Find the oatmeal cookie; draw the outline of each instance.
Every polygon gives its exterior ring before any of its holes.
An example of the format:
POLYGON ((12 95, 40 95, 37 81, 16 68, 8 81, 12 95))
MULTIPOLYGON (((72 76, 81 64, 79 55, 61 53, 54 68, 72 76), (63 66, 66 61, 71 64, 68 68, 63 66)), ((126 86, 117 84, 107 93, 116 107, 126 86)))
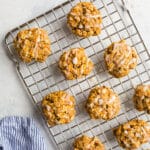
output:
POLYGON ((31 62, 33 60, 40 62, 44 62, 46 59, 51 53, 50 44, 50 40, 46 31, 40 28, 30 28, 32 29, 23 30, 18 33, 14 41, 14 46, 17 52, 21 59, 22 60, 25 62, 31 62))
POLYGON ((46 118, 49 125, 65 124, 70 122, 74 119, 75 115, 75 101, 74 97, 63 91, 58 91, 48 94, 42 101, 42 107, 43 113, 46 118))
POLYGON ((93 137, 91 138, 85 135, 82 135, 82 136, 76 139, 74 143, 74 150, 105 150, 105 148, 103 144, 101 142, 97 137, 93 137))
POLYGON ((109 73, 118 78, 128 75, 131 69, 134 69, 136 67, 137 63, 138 56, 136 51, 135 48, 131 47, 127 45, 125 40, 120 40, 122 41, 112 43, 106 50, 104 56, 105 61, 107 69, 108 69, 109 73))
POLYGON ((143 120, 141 120, 135 119, 137 120, 132 120, 124 124, 119 126, 118 128, 114 130, 114 133, 117 139, 117 140, 121 147, 125 148, 127 150, 133 150, 138 148, 143 144, 149 141, 150 141, 150 124, 149 124, 143 120))
POLYGON ((100 86, 102 87, 96 87, 93 89, 92 89, 90 93, 86 104, 86 108, 89 114, 92 119, 100 119, 109 120, 115 117, 119 113, 120 109, 120 100, 118 96, 114 91, 109 88, 105 86, 100 86))
POLYGON ((142 111, 148 111, 146 112, 150 114, 150 85, 138 85, 135 90, 135 93, 133 99, 135 106, 137 109, 137 110, 142 111))
POLYGON ((67 20, 68 25, 71 29, 73 33, 81 37, 84 37, 95 36, 99 34, 100 34, 101 30, 100 24, 102 23, 102 17, 100 12, 92 3, 88 2, 81 2, 72 8, 68 15, 67 20))
POLYGON ((87 75, 91 72, 93 68, 93 64, 91 60, 86 56, 85 51, 83 48, 74 48, 68 51, 63 53, 60 58, 59 63, 59 67, 63 73, 65 75, 66 79, 71 80, 83 77, 87 75))

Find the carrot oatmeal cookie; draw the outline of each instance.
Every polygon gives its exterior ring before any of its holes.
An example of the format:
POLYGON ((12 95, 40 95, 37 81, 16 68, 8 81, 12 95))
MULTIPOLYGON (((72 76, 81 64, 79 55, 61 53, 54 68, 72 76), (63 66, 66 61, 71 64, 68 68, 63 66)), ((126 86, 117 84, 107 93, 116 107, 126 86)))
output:
POLYGON ((136 67, 137 63, 138 56, 136 51, 135 48, 131 47, 127 45, 125 40, 120 40, 122 41, 112 43, 106 50, 104 56, 105 61, 107 69, 108 69, 109 73, 118 78, 128 75, 131 69, 134 69, 136 67))
POLYGON ((100 86, 102 87, 96 87, 93 89, 92 89, 90 93, 86 104, 86 108, 89 114, 92 119, 100 119, 109 120, 115 117, 119 113, 120 109, 120 100, 118 96, 114 91, 109 88, 105 86, 100 86))
POLYGON ((101 142, 97 137, 93 137, 91 138, 85 135, 82 135, 82 136, 76 139, 74 143, 74 150, 105 150, 105 148, 103 144, 101 142))
POLYGON ((73 7, 68 15, 67 22, 73 33, 81 37, 84 37, 95 36, 99 34, 100 34, 101 30, 100 24, 102 23, 102 17, 100 11, 90 2, 80 2, 75 6, 73 7))
POLYGON ((132 120, 124 124, 119 126, 118 128, 114 130, 114 133, 120 146, 127 150, 134 150, 138 148, 143 144, 150 141, 150 124, 149 124, 143 120, 141 120, 135 119, 137 120, 132 120))
POLYGON ((63 73, 65 75, 66 79, 71 80, 83 77, 87 75, 91 72, 93 68, 93 64, 91 60, 86 56, 84 48, 74 48, 68 51, 63 53, 60 58, 59 63, 59 67, 63 73))
POLYGON ((146 112, 150 114, 150 85, 138 85, 135 90, 135 93, 133 99, 135 106, 137 109, 137 110, 142 111, 148 111, 146 112))
POLYGON ((51 53, 50 44, 50 40, 46 31, 40 28, 30 28, 32 29, 23 30, 18 33, 14 41, 14 46, 17 52, 21 59, 25 62, 31 62, 33 60, 40 62, 44 62, 46 59, 51 53))
POLYGON ((49 125, 65 124, 70 122, 74 119, 75 115, 75 101, 74 97, 63 91, 58 91, 48 94, 42 101, 42 107, 43 113, 46 118, 49 125))

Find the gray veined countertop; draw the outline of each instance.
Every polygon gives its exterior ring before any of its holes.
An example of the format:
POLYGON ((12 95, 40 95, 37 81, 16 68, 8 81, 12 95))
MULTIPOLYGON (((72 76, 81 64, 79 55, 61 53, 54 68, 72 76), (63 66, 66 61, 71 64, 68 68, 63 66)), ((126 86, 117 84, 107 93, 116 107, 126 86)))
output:
MULTIPOLYGON (((38 114, 33 106, 33 105, 22 85, 17 75, 14 64, 12 62, 8 57, 6 52, 7 50, 4 46, 4 37, 7 32, 18 25, 23 23, 48 10, 55 5, 59 3, 64 2, 64 0, 12 0, 14 1, 8 0, 0 0, 0 118, 10 115, 15 115, 30 116, 35 118, 38 123, 38 124, 47 140, 47 144, 49 145, 49 149, 53 149, 51 143, 48 139, 47 135, 44 130, 43 126, 40 120, 41 118, 36 114, 38 114)), ((149 17, 150 11, 150 0, 134 0, 130 1, 128 0, 129 4, 128 4, 132 15, 143 38, 148 49, 150 48, 150 44, 149 40, 150 36, 150 21, 149 17)))

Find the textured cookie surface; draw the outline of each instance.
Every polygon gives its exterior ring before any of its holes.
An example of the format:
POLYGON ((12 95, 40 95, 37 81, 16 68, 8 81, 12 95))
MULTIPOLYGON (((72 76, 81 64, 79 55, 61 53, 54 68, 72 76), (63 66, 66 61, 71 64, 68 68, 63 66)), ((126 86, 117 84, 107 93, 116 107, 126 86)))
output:
POLYGON ((147 111, 147 113, 150 113, 150 85, 138 85, 135 90, 135 93, 133 99, 135 106, 137 109, 137 110, 142 111, 147 111))
POLYGON ((83 77, 87 75, 91 72, 93 68, 93 64, 91 60, 86 56, 85 51, 83 48, 75 48, 73 49, 72 49, 63 53, 60 58, 59 63, 59 67, 63 73, 65 75, 66 79, 71 80, 83 77))
POLYGON ((114 131, 115 137, 116 135, 117 140, 121 147, 125 148, 127 150, 134 150, 138 148, 143 144, 149 141, 150 141, 150 124, 149 124, 146 122, 145 121, 136 119, 137 120, 132 120, 120 126, 116 129, 114 131))
POLYGON ((68 15, 68 24, 71 29, 73 33, 81 37, 84 37, 95 36, 99 34, 100 34, 101 30, 100 24, 102 23, 102 19, 100 11, 91 3, 89 2, 81 2, 79 3, 73 7, 68 15))
POLYGON ((107 69, 108 69, 109 73, 118 78, 128 75, 131 69, 134 69, 136 67, 137 63, 138 56, 135 49, 134 48, 127 45, 125 40, 120 40, 122 41, 112 43, 106 50, 104 56, 105 61, 107 69))
POLYGON ((101 142, 97 137, 93 137, 91 138, 85 135, 84 135, 80 137, 75 140, 74 145, 74 150, 105 150, 105 148, 103 144, 101 142))
POLYGON ((75 115, 75 101, 74 97, 63 91, 58 91, 48 94, 42 101, 42 107, 43 113, 46 118, 49 125, 65 124, 70 122, 74 119, 75 115))
POLYGON ((86 104, 86 108, 89 114, 92 119, 101 119, 108 120, 113 118, 119 113, 120 109, 120 100, 117 94, 109 88, 104 86, 100 86, 102 87, 97 87, 93 89, 92 89, 90 93, 86 104))
POLYGON ((40 62, 44 62, 46 59, 51 53, 50 44, 50 40, 46 31, 40 28, 30 28, 32 29, 23 30, 18 33, 14 41, 14 46, 16 50, 22 61, 27 62, 31 62, 33 60, 40 62))

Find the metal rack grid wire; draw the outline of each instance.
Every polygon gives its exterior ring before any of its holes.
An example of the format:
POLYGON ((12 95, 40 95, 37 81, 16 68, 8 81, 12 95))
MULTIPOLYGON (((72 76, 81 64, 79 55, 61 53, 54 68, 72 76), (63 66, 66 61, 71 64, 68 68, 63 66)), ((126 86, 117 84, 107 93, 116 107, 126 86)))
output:
MULTIPOLYGON (((98 136, 105 145, 107 150, 113 150, 111 149, 119 150, 121 149, 115 139, 113 133, 113 128, 117 127, 118 125, 135 118, 140 118, 150 122, 150 116, 149 116, 143 112, 139 112, 135 110, 131 99, 137 84, 146 83, 150 83, 150 55, 134 23, 129 11, 125 11, 123 15, 115 1, 111 0, 91 0, 101 12, 103 17, 102 32, 99 36, 87 38, 86 39, 77 37, 71 33, 69 29, 66 26, 66 16, 71 8, 81 0, 68 0, 68 1, 35 18, 12 30, 6 35, 6 44, 11 55, 11 59, 15 62, 17 71, 30 95, 34 103, 38 108, 41 114, 41 109, 40 104, 43 97, 50 92, 60 90, 64 90, 75 96, 76 100, 76 108, 77 114, 75 118, 71 123, 64 125, 59 125, 52 127, 47 126, 49 132, 52 137, 57 148, 63 150, 72 149, 72 144, 75 138, 82 134, 86 134, 90 136, 98 136), (39 27, 47 30, 51 40, 52 54, 44 63, 40 63, 32 62, 27 64, 20 61, 15 52, 13 45, 13 39, 20 30, 30 28, 33 27, 39 27), (91 88, 95 87, 97 85, 105 85, 110 87, 119 94, 122 108, 118 116, 110 121, 98 120, 91 120, 86 112, 84 107, 87 96, 91 88), (103 54, 106 47, 114 41, 118 41, 121 39, 125 39, 128 44, 135 47, 139 56, 139 62, 135 70, 131 71, 129 75, 121 79, 117 79, 108 74, 103 59, 103 54), (84 47, 88 56, 94 63, 95 67, 93 72, 88 76, 84 78, 72 81, 67 81, 58 69, 58 61, 61 54, 72 47, 84 47)), ((148 147, 150 147, 150 143, 146 143, 141 149, 148 147)))

